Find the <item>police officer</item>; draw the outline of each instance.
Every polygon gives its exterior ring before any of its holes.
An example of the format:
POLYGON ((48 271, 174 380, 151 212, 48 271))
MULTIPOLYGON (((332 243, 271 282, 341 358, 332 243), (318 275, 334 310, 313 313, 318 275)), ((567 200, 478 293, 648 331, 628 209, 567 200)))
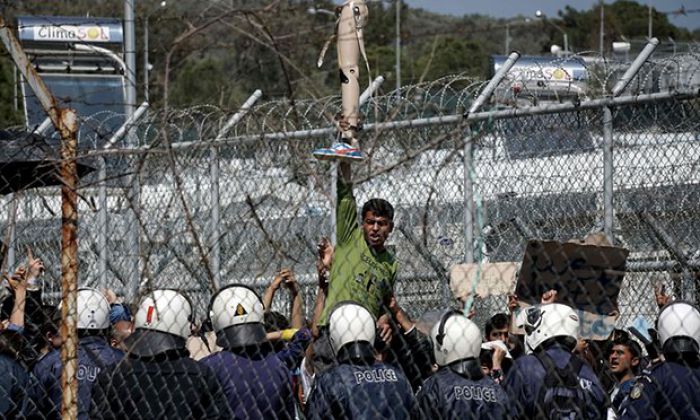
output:
POLYGON ((101 373, 93 393, 90 414, 93 419, 112 418, 150 419, 190 418, 229 419, 232 415, 221 388, 213 372, 190 358, 186 346, 186 340, 190 333, 194 316, 192 304, 185 296, 173 290, 156 290, 147 294, 140 304, 134 322, 136 330, 126 339, 127 357, 112 369, 101 373))
POLYGON ((416 396, 424 419, 453 419, 470 418, 503 419, 514 415, 512 403, 503 389, 489 377, 484 376, 479 361, 481 346, 481 334, 479 328, 460 312, 451 310, 444 313, 439 321, 432 329, 430 334, 436 363, 440 368, 435 374, 426 380, 416 396))
POLYGON ((627 398, 622 404, 620 419, 644 419, 667 418, 695 419, 700 418, 700 400, 697 395, 700 384, 700 312, 696 306, 682 301, 676 301, 666 305, 661 311, 657 321, 657 329, 661 346, 665 361, 652 367, 637 378, 627 398))
MULTIPOLYGON (((103 294, 99 290, 88 288, 79 288, 77 296, 77 307, 78 315, 77 326, 79 342, 78 347, 78 369, 77 373, 78 387, 78 419, 88 419, 91 396, 99 373, 120 361, 123 356, 122 352, 111 347, 106 340, 107 333, 110 326, 109 318, 110 306, 103 294)), ((33 372, 46 391, 52 407, 43 407, 43 409, 52 412, 57 418, 60 414, 62 396, 61 381, 62 365, 60 355, 60 349, 54 349, 44 357, 35 365, 33 372)))
POLYGON ((552 303, 528 307, 523 313, 524 318, 515 324, 524 327, 526 332, 525 343, 528 354, 517 359, 503 382, 504 389, 513 400, 520 418, 584 418, 591 419, 604 418, 606 411, 606 396, 592 368, 572 353, 576 345, 579 327, 579 317, 573 309, 563 304, 552 303))
POLYGON ((274 352, 274 348, 266 338, 266 333, 263 322, 264 310, 261 299, 252 289, 241 285, 230 285, 220 290, 211 299, 209 312, 213 328, 217 335, 217 344, 224 350, 205 357, 199 363, 214 371, 234 412, 234 418, 241 419, 265 418, 292 419, 295 414, 295 407, 290 370, 282 359, 274 352))
POLYGON ((414 418, 418 416, 417 405, 409 382, 399 369, 387 364, 375 361, 374 343, 376 335, 376 321, 367 309, 353 302, 340 302, 332 311, 328 319, 329 341, 338 361, 338 365, 320 374, 310 395, 306 408, 308 419, 341 419, 364 418, 400 419, 414 418))

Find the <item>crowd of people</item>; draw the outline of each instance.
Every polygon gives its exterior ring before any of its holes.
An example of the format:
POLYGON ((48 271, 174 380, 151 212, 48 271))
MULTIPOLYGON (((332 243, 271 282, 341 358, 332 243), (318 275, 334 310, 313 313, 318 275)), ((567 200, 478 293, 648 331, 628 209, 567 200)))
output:
MULTIPOLYGON (((429 325, 412 320, 393 291, 399 262, 385 246, 394 226, 392 204, 382 199, 369 199, 358 214, 347 164, 341 163, 337 192, 337 243, 322 240, 318 247, 318 287, 312 319, 306 321, 301 292, 292 269, 280 270, 262 296, 244 284, 229 284, 212 295, 204 319, 195 319, 195 308, 185 293, 170 289, 146 290, 134 306, 110 292, 87 288, 78 289, 78 370, 78 418, 137 418, 316 419, 339 418, 395 419, 520 418, 573 419, 700 418, 700 399, 694 397, 700 383, 700 312, 694 304, 656 296, 661 305, 655 331, 643 331, 640 338, 624 329, 615 329, 606 342, 592 342, 579 338, 580 322, 577 311, 558 300, 555 289, 543 294, 541 304, 520 309, 514 296, 502 313, 493 314, 482 328, 472 321, 470 312, 461 303, 445 310, 429 325), (289 317, 271 310, 276 291, 287 289, 291 300, 289 317)), ((63 364, 61 357, 60 309, 41 305, 40 296, 33 286, 44 269, 42 261, 29 254, 27 262, 6 278, 7 296, 3 301, 0 340, 0 415, 5 418, 61 418, 63 364)))

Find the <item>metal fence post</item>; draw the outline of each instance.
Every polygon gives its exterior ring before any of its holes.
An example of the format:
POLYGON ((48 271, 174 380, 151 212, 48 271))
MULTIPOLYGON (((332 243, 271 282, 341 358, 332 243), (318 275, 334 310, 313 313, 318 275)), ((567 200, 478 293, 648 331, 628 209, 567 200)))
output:
POLYGON ((474 263, 474 225, 473 221, 474 211, 474 188, 472 175, 473 167, 473 138, 470 126, 465 137, 463 149, 464 158, 463 162, 464 174, 464 203, 465 207, 464 214, 464 261, 467 263, 474 263))
POLYGON ((614 242, 614 238, 613 234, 614 222, 613 196, 614 192, 613 177, 614 170, 613 155, 613 129, 612 110, 610 106, 603 106, 603 135, 604 139, 603 148, 603 199, 604 221, 604 233, 612 245, 614 242))
MULTIPOLYGON (((464 172, 464 203, 465 207, 464 214, 464 259, 466 263, 474 263, 474 188, 472 175, 476 172, 474 171, 473 152, 473 142, 474 138, 471 124, 467 129, 467 133, 463 141, 463 148, 464 158, 463 162, 464 172)), ((471 105, 468 111, 463 117, 468 121, 472 114, 476 113, 491 96, 497 87, 520 57, 520 52, 513 51, 499 69, 483 90, 471 105)))
POLYGON ((210 242, 210 256, 209 261, 213 277, 213 281, 216 288, 219 289, 221 284, 220 279, 220 239, 221 235, 220 222, 220 173, 219 150, 218 142, 225 137, 229 130, 243 118, 262 95, 262 91, 257 88, 253 93, 244 103, 239 110, 226 123, 218 133, 214 143, 210 148, 210 184, 211 190, 210 203, 211 207, 210 242))
MULTIPOLYGON (((613 178, 614 174, 613 151, 613 126, 612 109, 610 104, 603 105, 603 134, 604 138, 603 153, 604 176, 603 185, 604 227, 604 232, 611 244, 614 244, 614 187, 613 178)), ((622 93, 639 71, 643 65, 655 50, 659 43, 658 39, 652 37, 647 44, 613 88, 611 95, 613 98, 618 97, 622 93)))
POLYGON ((107 219, 107 195, 106 178, 107 174, 106 167, 106 157, 100 156, 98 160, 99 170, 98 177, 99 183, 98 200, 99 204, 98 215, 98 267, 99 284, 101 289, 108 288, 107 279, 107 240, 108 236, 107 219))

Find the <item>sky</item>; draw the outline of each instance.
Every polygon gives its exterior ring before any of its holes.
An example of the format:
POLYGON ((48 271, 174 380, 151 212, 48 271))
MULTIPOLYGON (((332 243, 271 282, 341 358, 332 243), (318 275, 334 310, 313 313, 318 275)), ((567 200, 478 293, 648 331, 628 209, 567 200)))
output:
MULTIPOLYGON (((550 16, 556 16, 558 10, 563 9, 567 4, 578 10, 588 10, 600 0, 567 0, 563 1, 553 0, 403 0, 411 7, 420 8, 439 13, 461 16, 465 14, 471 14, 475 13, 505 18, 519 15, 532 16, 538 9, 550 16)), ((687 10, 694 9, 700 9, 700 0, 651 0, 651 5, 659 11, 666 12, 680 9, 683 4, 687 10)), ((691 13, 684 16, 669 15, 669 21, 675 25, 687 28, 692 30, 700 28, 700 13, 691 13)), ((604 3, 612 4, 614 0, 608 0, 604 3)), ((646 5, 646 1, 637 1, 646 5)))

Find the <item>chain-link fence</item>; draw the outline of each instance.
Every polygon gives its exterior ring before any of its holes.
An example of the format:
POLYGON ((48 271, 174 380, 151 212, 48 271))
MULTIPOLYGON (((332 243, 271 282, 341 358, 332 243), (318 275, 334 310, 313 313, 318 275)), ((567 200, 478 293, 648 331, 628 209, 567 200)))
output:
MULTIPOLYGON (((394 291, 402 308, 412 317, 453 305, 448 270, 457 263, 521 262, 528 239, 565 241, 604 231, 613 243, 628 250, 627 271, 617 304, 620 314, 616 325, 622 329, 640 315, 654 320, 657 311, 653 287, 664 283, 676 298, 697 301, 700 260, 700 167, 700 55, 687 54, 646 64, 624 92, 616 97, 594 92, 609 92, 625 69, 609 63, 588 64, 588 91, 579 91, 573 86, 529 85, 527 79, 507 78, 500 84, 487 111, 465 115, 485 83, 455 76, 371 97, 363 104, 364 126, 361 143, 367 159, 353 166, 354 193, 359 206, 371 197, 381 197, 393 203, 395 227, 387 243, 399 263, 394 291)), ((133 311, 145 298, 164 317, 151 290, 167 288, 187 294, 190 300, 174 307, 200 325, 213 313, 209 299, 224 286, 235 283, 249 286, 261 296, 284 267, 292 269, 299 289, 277 286, 292 302, 301 297, 306 317, 311 318, 316 300, 318 239, 335 236, 336 166, 313 158, 312 151, 335 141, 333 118, 340 107, 338 97, 309 100, 278 100, 255 104, 232 116, 210 106, 168 112, 155 110, 128 127, 123 137, 114 137, 107 121, 123 116, 91 116, 81 120, 79 163, 84 172, 79 189, 79 282, 82 287, 110 290, 133 311)), ((45 273, 40 279, 42 305, 57 304, 60 293, 61 196, 57 187, 49 186, 7 194, 0 198, 0 223, 5 249, 3 271, 22 263, 26 246, 44 261, 45 273)), ((476 301, 476 323, 482 325, 495 312, 507 312, 506 295, 476 301)), ((37 161, 28 145, 6 149, 3 175, 14 161, 37 161)), ((148 367, 130 365, 122 374, 122 386, 138 386, 137 374, 148 367)), ((272 300, 273 309, 293 317, 285 298, 272 300)), ((104 402, 119 398, 119 387, 105 391, 104 402)), ((169 385, 162 378, 147 387, 150 392, 169 385)), ((120 408, 130 414, 133 401, 120 408)), ((49 146, 57 147, 56 138, 47 140, 49 146)), ((206 380, 195 387, 207 390, 206 380)))

